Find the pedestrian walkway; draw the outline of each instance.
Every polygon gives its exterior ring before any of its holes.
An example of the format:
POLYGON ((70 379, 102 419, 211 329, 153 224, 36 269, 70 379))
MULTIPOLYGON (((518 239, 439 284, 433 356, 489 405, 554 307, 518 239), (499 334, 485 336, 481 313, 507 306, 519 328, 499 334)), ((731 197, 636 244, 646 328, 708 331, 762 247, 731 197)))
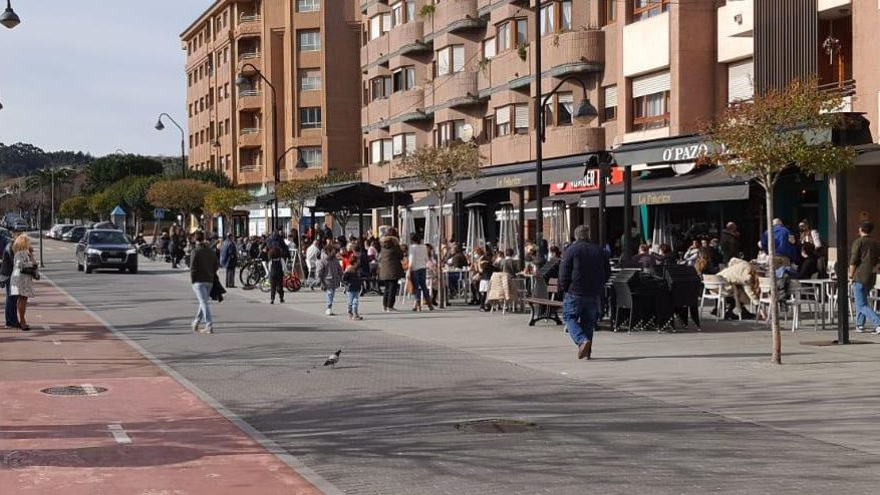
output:
POLYGON ((0 494, 185 494, 189 495, 208 494, 318 494, 322 491, 248 435, 117 336, 59 290, 47 284, 41 284, 28 316, 33 330, 28 333, 6 329, 0 332, 0 450, 0 494), (56 387, 61 392, 81 395, 51 395, 44 392, 56 387))

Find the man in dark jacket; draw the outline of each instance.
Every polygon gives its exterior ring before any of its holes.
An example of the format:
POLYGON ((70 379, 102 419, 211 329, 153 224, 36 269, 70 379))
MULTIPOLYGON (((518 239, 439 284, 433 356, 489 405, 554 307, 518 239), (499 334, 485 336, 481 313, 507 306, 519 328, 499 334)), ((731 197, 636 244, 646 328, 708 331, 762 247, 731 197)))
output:
POLYGON ((235 271, 237 267, 237 247, 232 233, 230 233, 222 245, 220 252, 220 266, 225 268, 226 272, 226 288, 235 288, 235 271))
POLYGON ((14 256, 12 250, 13 239, 8 239, 4 237, 0 236, 0 250, 2 250, 2 265, 0 265, 0 284, 4 287, 6 292, 5 309, 5 324, 6 328, 20 328, 17 312, 17 296, 11 295, 11 287, 10 280, 14 265, 14 256))
POLYGON ((575 229, 575 242, 565 250, 560 266, 558 283, 560 291, 565 293, 563 304, 563 317, 568 333, 578 348, 578 359, 591 358, 593 333, 599 321, 602 296, 605 284, 610 276, 610 265, 607 255, 599 246, 589 241, 589 229, 582 225, 575 229))
POLYGON ((213 334, 213 324, 209 307, 209 302, 211 291, 219 266, 218 258, 214 250, 206 245, 204 232, 198 231, 195 235, 196 246, 191 253, 190 264, 191 282, 199 304, 199 308, 192 325, 193 332, 213 334), (199 327, 202 322, 206 326, 200 331, 199 327))
POLYGON ((720 247, 722 255, 722 262, 727 265, 732 257, 740 258, 742 249, 740 235, 737 226, 734 222, 729 222, 721 235, 720 242, 720 247))
POLYGON ((268 238, 266 242, 267 248, 270 249, 276 248, 280 250, 282 254, 282 258, 286 260, 290 258, 290 252, 289 248, 285 242, 284 238, 283 229, 276 229, 268 238))

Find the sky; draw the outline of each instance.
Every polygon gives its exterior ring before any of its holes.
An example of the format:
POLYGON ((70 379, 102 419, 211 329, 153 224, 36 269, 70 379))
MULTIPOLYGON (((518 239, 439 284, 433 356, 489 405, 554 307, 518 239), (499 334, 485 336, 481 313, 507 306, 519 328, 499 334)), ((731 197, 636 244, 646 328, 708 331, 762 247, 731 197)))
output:
POLYGON ((166 111, 186 130, 184 56, 178 36, 213 2, 209 0, 12 0, 12 6, 21 19, 21 24, 11 30, 0 26, 0 104, 0 143, 27 142, 49 151, 63 150, 86 151, 98 156, 113 153, 118 149, 128 153, 178 156, 180 151, 180 132, 170 123, 162 133, 153 129, 158 115, 166 111))

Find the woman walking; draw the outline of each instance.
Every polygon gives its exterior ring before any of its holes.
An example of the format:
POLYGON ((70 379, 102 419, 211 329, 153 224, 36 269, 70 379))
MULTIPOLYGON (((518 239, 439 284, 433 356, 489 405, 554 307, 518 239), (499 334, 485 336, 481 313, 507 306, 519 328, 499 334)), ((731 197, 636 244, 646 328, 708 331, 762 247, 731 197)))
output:
POLYGON ((434 307, 431 301, 431 296, 427 286, 427 273, 428 257, 427 248, 421 242, 421 236, 417 233, 412 233, 410 237, 411 243, 409 247, 409 277, 412 283, 413 288, 414 302, 413 311, 421 311, 423 298, 427 300, 429 310, 433 311, 434 307))
POLYGON ((280 304, 284 303, 284 293, 283 280, 284 276, 283 255, 281 249, 274 247, 268 250, 269 264, 269 271, 268 275, 270 284, 270 304, 274 304, 277 292, 280 304))
POLYGON ((22 331, 29 331, 30 327, 26 320, 26 314, 29 298, 34 297, 33 280, 39 278, 36 261, 34 257, 30 239, 25 233, 15 239, 12 249, 14 254, 13 271, 10 280, 10 294, 17 299, 18 322, 22 331))
POLYGON ((383 284, 384 288, 383 293, 383 310, 386 312, 393 311, 395 302, 399 288, 399 280, 404 277, 404 272, 402 264, 403 254, 401 249, 397 231, 393 228, 388 230, 386 234, 380 242, 381 249, 378 260, 379 270, 379 279, 383 284))
POLYGON ((342 271, 340 263, 336 256, 335 248, 331 244, 326 247, 322 256, 318 262, 317 269, 318 278, 320 282, 322 290, 324 290, 326 295, 326 309, 325 314, 328 316, 334 316, 332 309, 336 290, 340 285, 342 277, 342 271))

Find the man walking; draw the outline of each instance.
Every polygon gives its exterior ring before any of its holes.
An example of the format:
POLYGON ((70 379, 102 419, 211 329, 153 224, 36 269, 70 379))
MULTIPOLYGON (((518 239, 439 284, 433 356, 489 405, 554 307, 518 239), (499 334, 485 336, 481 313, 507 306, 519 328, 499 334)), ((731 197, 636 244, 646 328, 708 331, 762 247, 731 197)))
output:
POLYGON ((874 287, 876 276, 874 270, 880 260, 880 243, 869 237, 873 230, 873 223, 865 221, 860 224, 859 233, 859 238, 854 241, 852 245, 849 263, 849 278, 852 282, 852 289, 855 302, 856 322, 856 333, 864 333, 866 318, 874 328, 874 334, 880 334, 880 317, 868 303, 868 293, 874 287))
POLYGON ((565 250, 560 266, 558 283, 560 291, 565 293, 563 304, 563 318, 568 333, 578 348, 578 359, 591 358, 593 334, 599 321, 601 304, 600 299, 605 285, 610 275, 610 265, 607 255, 598 245, 589 241, 589 229, 581 224, 574 232, 576 241, 565 250))
POLYGON ((219 266, 217 254, 205 243, 205 233, 199 230, 195 235, 195 248, 191 251, 190 267, 192 287, 197 298, 199 308, 192 325, 193 332, 209 334, 213 333, 213 323, 210 312, 209 305, 210 294, 219 266), (205 325, 203 330, 198 329, 201 323, 205 325))
POLYGON ((0 265, 0 283, 5 289, 6 298, 5 301, 5 328, 19 328, 20 324, 18 319, 17 308, 17 304, 18 296, 11 295, 11 287, 10 280, 14 267, 14 256, 12 250, 13 242, 15 238, 8 240, 4 237, 0 236, 0 250, 2 250, 2 265, 0 265))
POLYGON ((225 268, 226 279, 225 284, 227 288, 235 288, 235 273, 237 266, 237 258, 238 254, 236 245, 233 234, 229 233, 220 250, 220 266, 225 268))

